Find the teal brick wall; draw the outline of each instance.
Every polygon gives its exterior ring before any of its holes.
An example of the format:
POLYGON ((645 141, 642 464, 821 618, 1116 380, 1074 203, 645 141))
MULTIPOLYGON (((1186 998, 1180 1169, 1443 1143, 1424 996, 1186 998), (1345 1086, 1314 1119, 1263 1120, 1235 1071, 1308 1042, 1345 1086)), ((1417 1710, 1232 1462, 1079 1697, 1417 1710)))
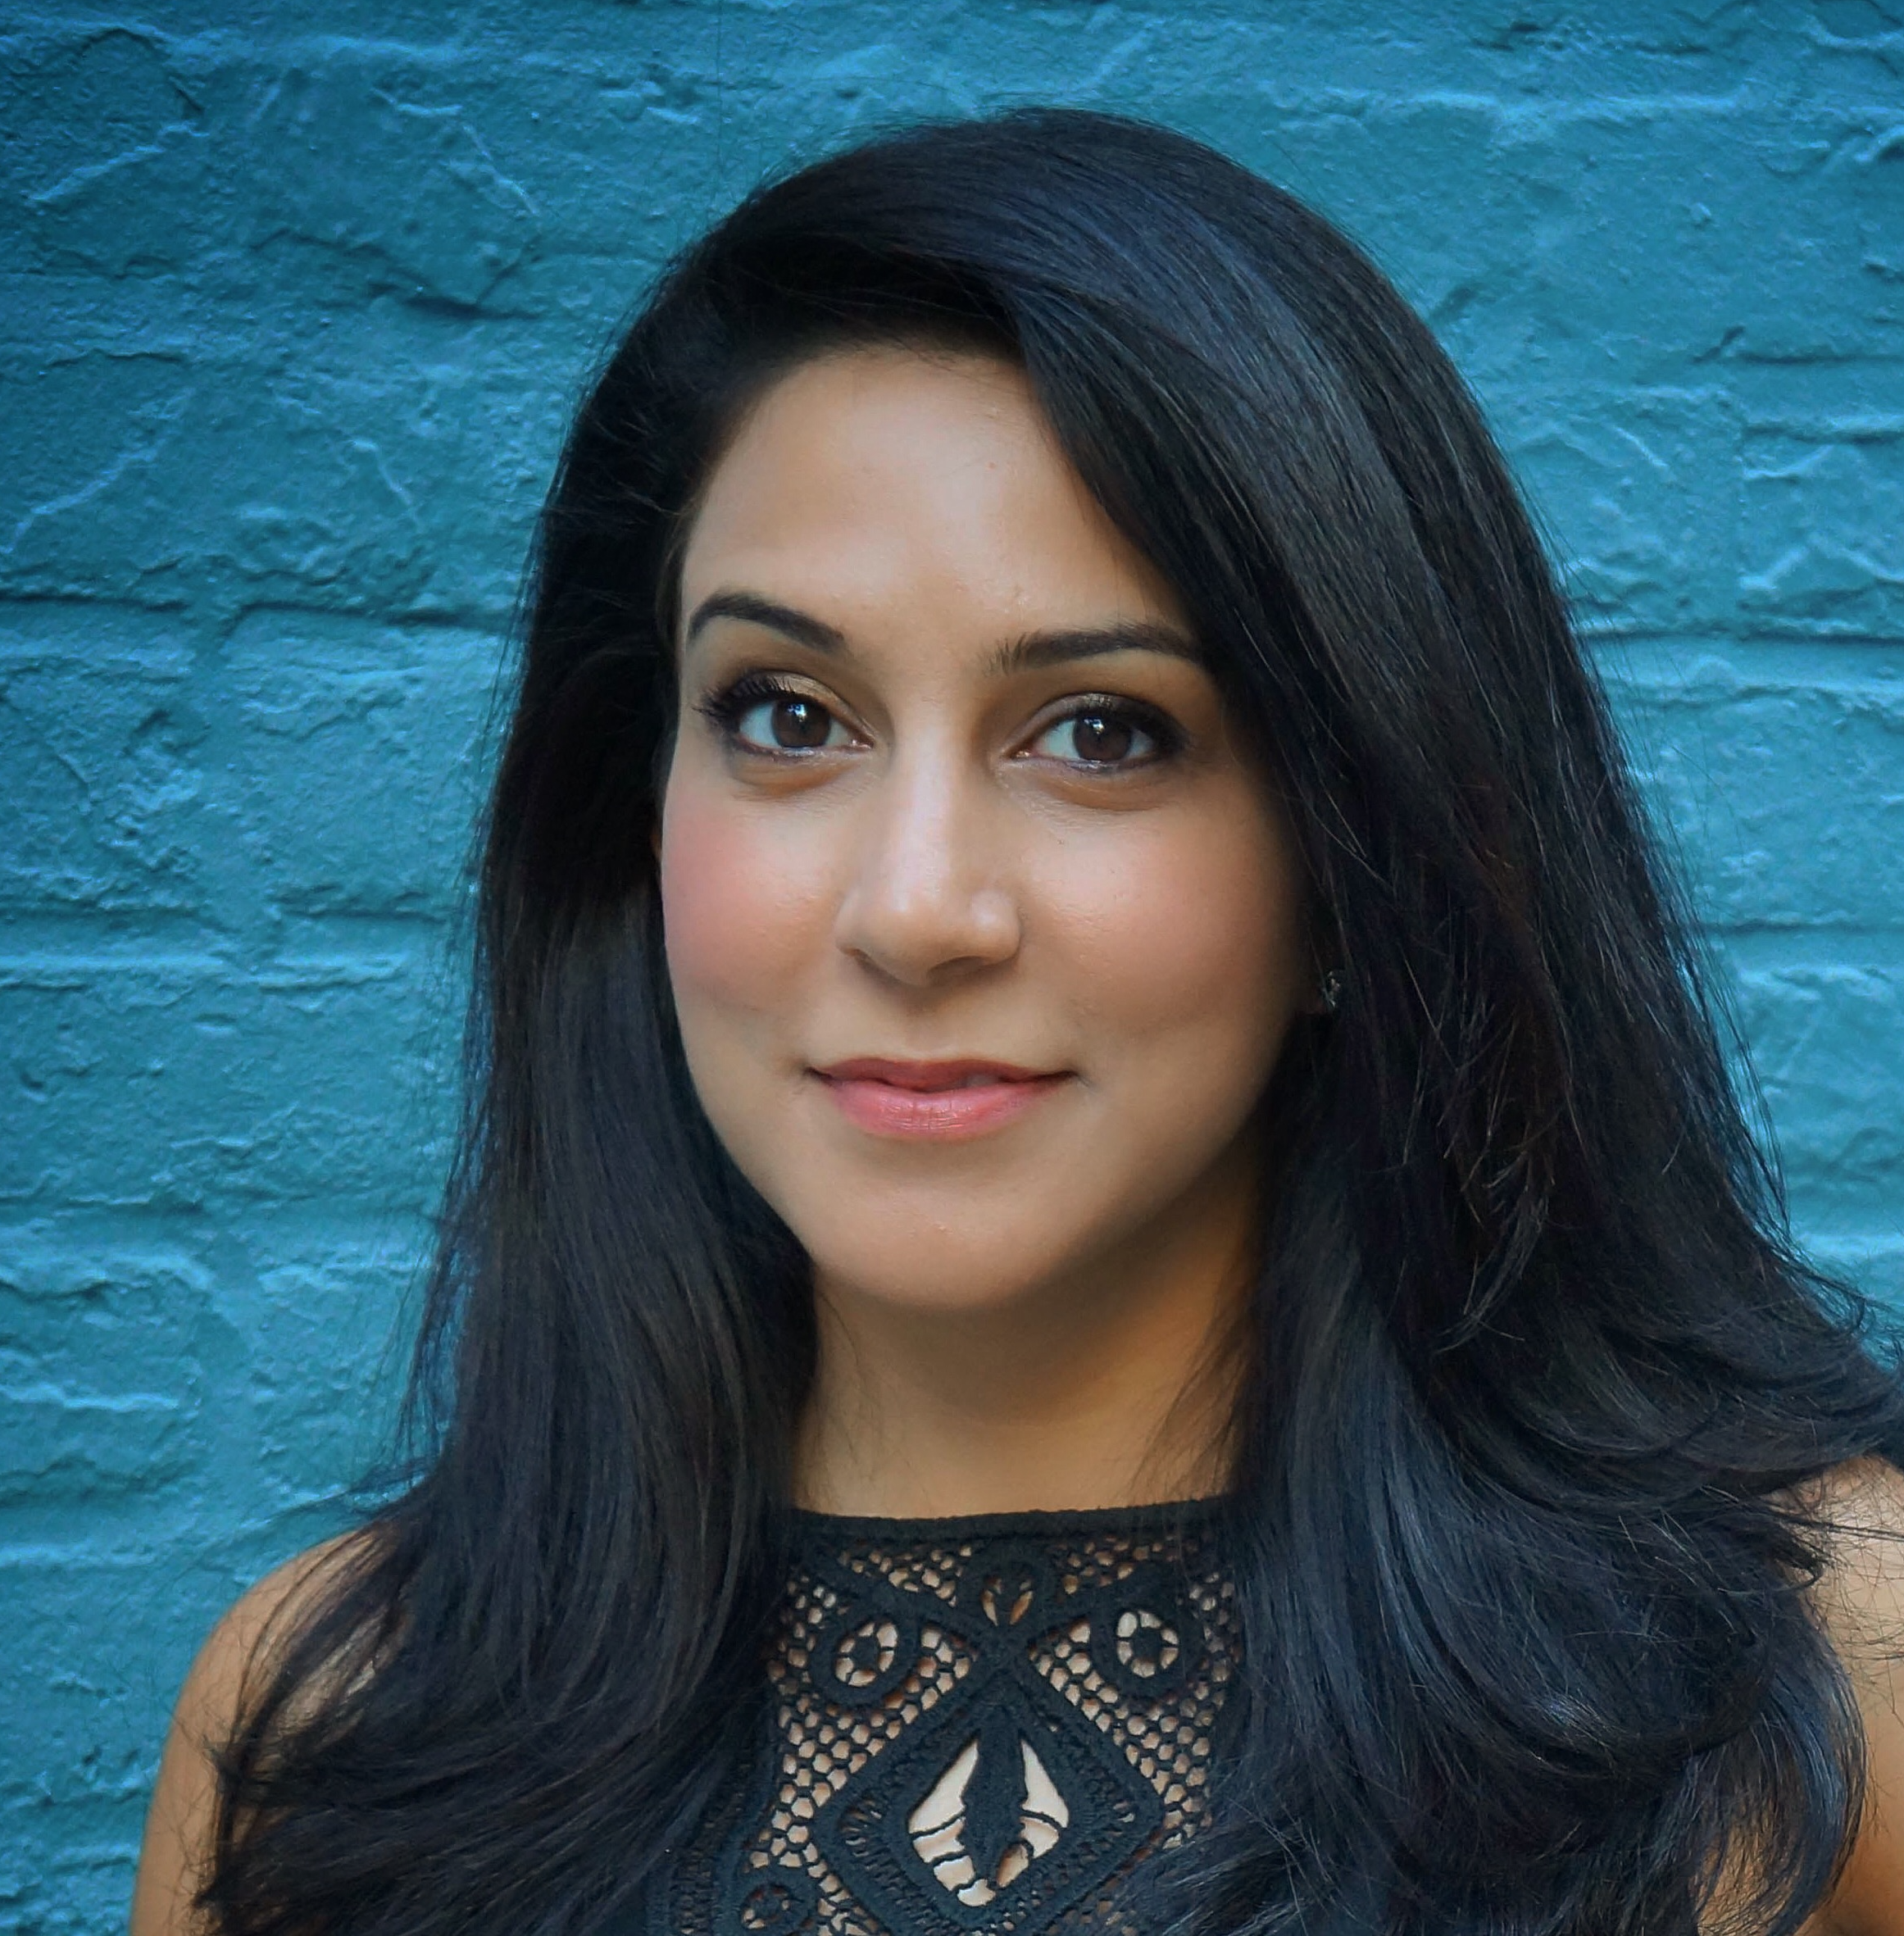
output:
POLYGON ((582 377, 662 256, 764 170, 898 116, 1046 98, 1148 112, 1207 136, 1317 202, 1365 241, 1425 311, 1481 393, 1551 532, 1645 775, 1735 980, 1803 1228, 1824 1256, 1893 1301, 1904 1286, 1904 0, 140 0, 0 11, 0 1929, 105 1931, 120 1921, 165 1711, 211 1616, 269 1563, 327 1529, 336 1490, 375 1447, 443 1153, 456 1025, 457 882, 529 519, 582 377))

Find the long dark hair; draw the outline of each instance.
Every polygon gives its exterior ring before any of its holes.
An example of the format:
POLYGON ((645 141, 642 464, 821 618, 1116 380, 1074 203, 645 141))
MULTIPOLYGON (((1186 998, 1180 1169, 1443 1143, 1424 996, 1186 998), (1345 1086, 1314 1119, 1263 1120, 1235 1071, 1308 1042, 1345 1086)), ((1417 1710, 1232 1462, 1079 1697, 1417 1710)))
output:
POLYGON ((747 402, 802 356, 868 340, 965 342, 1016 360, 1088 488, 1178 592, 1230 704, 1276 775, 1344 984, 1339 1015, 1302 1028, 1278 1070, 1264 1266, 1227 1523, 1244 1642, 1219 1807, 1186 1857, 1185 1924, 1225 1930, 1317 1929, 1356 1888, 1393 1929, 1685 1933, 1722 1870, 1765 1929, 1789 1931, 1827 1885, 1858 1805, 1861 1740, 1841 1670, 1807 1609, 1825 1530, 1799 1506, 1807 1479, 1899 1439, 1898 1383, 1862 1341, 1859 1307, 1797 1258, 1727 1073, 1685 925, 1670 902, 1549 568, 1473 402, 1424 327, 1356 249, 1306 207, 1187 138, 1109 116, 1045 110, 908 132, 832 158, 753 195, 667 272, 580 409, 542 522, 520 689, 486 825, 471 1107, 418 1360, 415 1399, 429 1447, 413 1485, 367 1525, 253 1694, 229 1752, 207 1907, 225 1932, 577 1932, 620 1923, 752 1746, 757 1656, 775 1592, 788 1445, 813 1352, 802 1258, 713 1138, 684 1071, 663 965, 652 835, 674 720, 672 567, 698 489, 747 402))

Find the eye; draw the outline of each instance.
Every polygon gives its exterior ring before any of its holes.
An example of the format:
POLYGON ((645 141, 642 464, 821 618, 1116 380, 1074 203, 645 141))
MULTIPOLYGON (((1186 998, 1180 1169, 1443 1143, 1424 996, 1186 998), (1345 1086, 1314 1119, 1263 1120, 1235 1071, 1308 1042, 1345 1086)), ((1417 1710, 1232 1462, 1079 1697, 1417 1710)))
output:
POLYGON ((1040 757, 1088 769, 1129 766, 1152 761, 1170 749, 1162 723, 1125 705, 1092 701, 1045 729, 1028 749, 1040 757))
POLYGON ((745 743, 765 749, 811 751, 846 742, 849 736, 838 721, 817 701, 797 694, 784 694, 750 706, 736 720, 735 733, 745 743))
POLYGON ((809 753, 851 744, 854 736, 829 707, 818 698, 798 690, 746 679, 702 707, 725 737, 738 750, 769 755, 809 753))

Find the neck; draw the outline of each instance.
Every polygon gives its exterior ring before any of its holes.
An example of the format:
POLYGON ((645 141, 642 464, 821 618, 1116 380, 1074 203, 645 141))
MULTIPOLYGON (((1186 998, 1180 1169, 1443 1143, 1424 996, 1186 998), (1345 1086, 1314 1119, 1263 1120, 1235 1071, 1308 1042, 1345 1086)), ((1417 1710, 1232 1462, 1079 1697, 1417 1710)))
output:
POLYGON ((1248 1359, 1243 1326, 1254 1261, 1252 1217, 1202 1217, 1158 1255, 1133 1249, 1000 1300, 949 1311, 876 1296, 818 1275, 816 1287, 819 1348, 816 1378, 797 1449, 797 1497, 812 1511, 901 1519, 1152 1504, 1220 1492, 1228 1482, 1229 1420, 1248 1359))

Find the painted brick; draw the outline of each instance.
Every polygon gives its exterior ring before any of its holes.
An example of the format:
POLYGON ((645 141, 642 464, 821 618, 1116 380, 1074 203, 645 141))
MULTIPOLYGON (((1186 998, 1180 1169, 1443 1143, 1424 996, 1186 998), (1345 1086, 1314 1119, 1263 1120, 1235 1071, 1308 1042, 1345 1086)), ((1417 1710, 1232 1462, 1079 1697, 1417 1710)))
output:
MULTIPOLYGON (((456 310, 479 309, 539 245, 539 223, 529 197, 498 170, 468 113, 453 102, 433 104, 411 98, 416 84, 383 60, 340 57, 282 73, 251 132, 256 152, 289 162, 258 176, 266 188, 255 216, 254 239, 311 251, 329 260, 316 272, 343 275, 364 296, 389 292, 456 310), (407 182, 405 196, 389 198, 384 185, 394 179, 407 182)), ((491 100, 509 115, 507 96, 492 87, 491 100)))
POLYGON ((1693 632, 1726 625, 1736 606, 1741 484, 1740 427, 1736 408, 1721 389, 1659 392, 1597 385, 1553 391, 1516 390, 1496 412, 1496 432, 1553 543, 1578 613, 1595 631, 1693 632))
POLYGON ((80 634, 37 641, 5 638, 6 613, 0 608, 0 764, 8 783, 0 795, 0 907, 11 913, 57 911, 183 916, 204 910, 206 862, 218 829, 207 820, 198 761, 206 729, 190 681, 189 655, 148 623, 95 622, 80 634))
POLYGON ((417 1276, 418 1258, 393 1245, 338 1245, 275 1264, 259 1273, 245 1307, 230 1310, 248 1341, 248 1434, 258 1467, 254 1477, 272 1511, 325 1502, 337 1493, 340 1479, 367 1470, 383 1451, 406 1361, 389 1321, 417 1276))
POLYGON ((1335 103, 1290 112, 1294 130, 1260 145, 1268 162, 1304 138, 1294 176, 1387 260, 1477 381, 1515 385, 1530 375, 1670 383, 1724 359, 1786 363, 1896 357, 1904 333, 1904 293, 1880 266, 1901 192, 1888 142, 1897 116, 1893 97, 1856 99, 1795 116, 1787 106, 1687 89, 1593 102, 1451 91, 1398 102, 1346 92, 1335 103), (1422 184, 1436 180, 1433 214, 1424 222, 1422 184))
POLYGON ((204 1627, 229 1581, 204 1568, 190 1579, 156 1572, 148 1553, 40 1550, 0 1557, 0 1588, 9 1607, 10 1693, 0 1730, 0 1924, 11 1929, 93 1931, 122 1926, 148 1787, 157 1766, 154 1742, 170 1691, 190 1658, 175 1643, 154 1649, 150 1640, 155 1617, 179 1629, 204 1627))
POLYGON ((416 1057, 429 1028, 422 999, 431 993, 427 971, 405 957, 352 955, 236 966, 175 958, 98 961, 41 958, 0 965, 0 1038, 8 1042, 11 1083, 0 1096, 0 1202, 34 1209, 66 1204, 166 1214, 315 1201, 419 1204, 436 1166, 430 1115, 418 1093, 429 1081, 416 1057))
POLYGON ((1904 974, 1894 970, 1834 964, 1746 969, 1739 976, 1738 1011, 1779 1137, 1794 1213, 1802 1224, 1862 1223, 1874 1209, 1888 1205, 1904 1165, 1904 1117, 1897 1110, 1898 1070, 1904 1067, 1904 974))
POLYGON ((102 1399, 161 1400, 182 1411, 194 1405, 201 1355, 193 1340, 212 1310, 212 1279, 196 1257, 175 1246, 89 1251, 69 1233, 56 1242, 48 1234, 17 1227, 8 1231, 0 1267, 0 1361, 12 1381, 30 1374, 66 1388, 89 1388, 102 1399))
MULTIPOLYGON (((1745 445, 1743 571, 1738 589, 1749 626, 1861 637, 1896 637, 1904 627, 1904 412, 1873 412, 1863 417, 1819 424, 1754 427, 1745 445)), ((1900 216, 1904 218, 1904 189, 1900 189, 1900 216)), ((1904 154, 1904 127, 1897 139, 1904 154)))
POLYGON ((1047 98, 1154 115, 1215 139, 1343 220, 1416 297, 1478 389, 1534 500, 1606 672, 1637 770, 1732 976, 1804 1234, 1825 1263, 1904 1311, 1904 7, 1886 0, 1757 8, 1695 0, 679 0, 652 6, 427 0, 152 0, 140 9, 45 0, 0 22, 0 1583, 15 1667, 0 1713, 0 1929, 92 1932, 119 1926, 165 1708, 215 1611, 278 1557, 325 1533, 388 1423, 452 1101, 461 861, 492 745, 484 727, 534 516, 573 397, 655 266, 759 175, 896 118, 1047 98))
POLYGON ((1813 648, 1637 648, 1605 655, 1616 705, 1637 770, 1644 775, 1659 820, 1676 842, 1705 919, 1722 929, 1841 930, 1852 947, 1895 926, 1904 898, 1904 652, 1864 646, 1825 653, 1813 648))
POLYGON ((1859 1287, 1870 1300, 1878 1314, 1904 1306, 1904 1239, 1887 1233, 1866 1238, 1842 1233, 1828 1238, 1813 1240, 1809 1252, 1817 1265, 1840 1283, 1859 1287))
POLYGON ((234 638, 222 679, 237 793, 236 816, 247 853, 275 910, 288 915, 442 915, 453 904, 479 798, 478 744, 504 662, 493 637, 370 633, 273 613, 261 615, 234 638))
POLYGON ((120 357, 90 349, 48 368, 24 388, 27 433, 49 456, 45 483, 23 475, 7 508, 12 531, 0 586, 16 597, 116 599, 165 608, 215 601, 232 610, 267 602, 361 609, 415 609, 429 579, 424 529, 413 499, 389 470, 379 439, 328 419, 316 402, 269 370, 199 366, 174 355, 120 357), (90 419, 90 399, 120 386, 122 366, 131 365, 141 401, 133 411, 110 420, 102 449, 68 452, 60 427, 72 416, 90 419), (255 461, 261 448, 273 453, 268 466, 255 461))
POLYGON ((535 496, 558 436, 559 402, 484 352, 458 362, 456 350, 375 315, 357 320, 342 370, 322 318, 298 320, 314 340, 278 342, 263 368, 251 348, 211 357, 172 344, 78 346, 36 370, 0 366, 33 459, 0 482, 0 531, 12 534, 0 557, 0 593, 20 598, 118 601, 165 610, 201 606, 228 621, 258 606, 502 623, 511 611, 535 496), (441 492, 439 480, 464 468, 516 488, 498 504, 441 492))

